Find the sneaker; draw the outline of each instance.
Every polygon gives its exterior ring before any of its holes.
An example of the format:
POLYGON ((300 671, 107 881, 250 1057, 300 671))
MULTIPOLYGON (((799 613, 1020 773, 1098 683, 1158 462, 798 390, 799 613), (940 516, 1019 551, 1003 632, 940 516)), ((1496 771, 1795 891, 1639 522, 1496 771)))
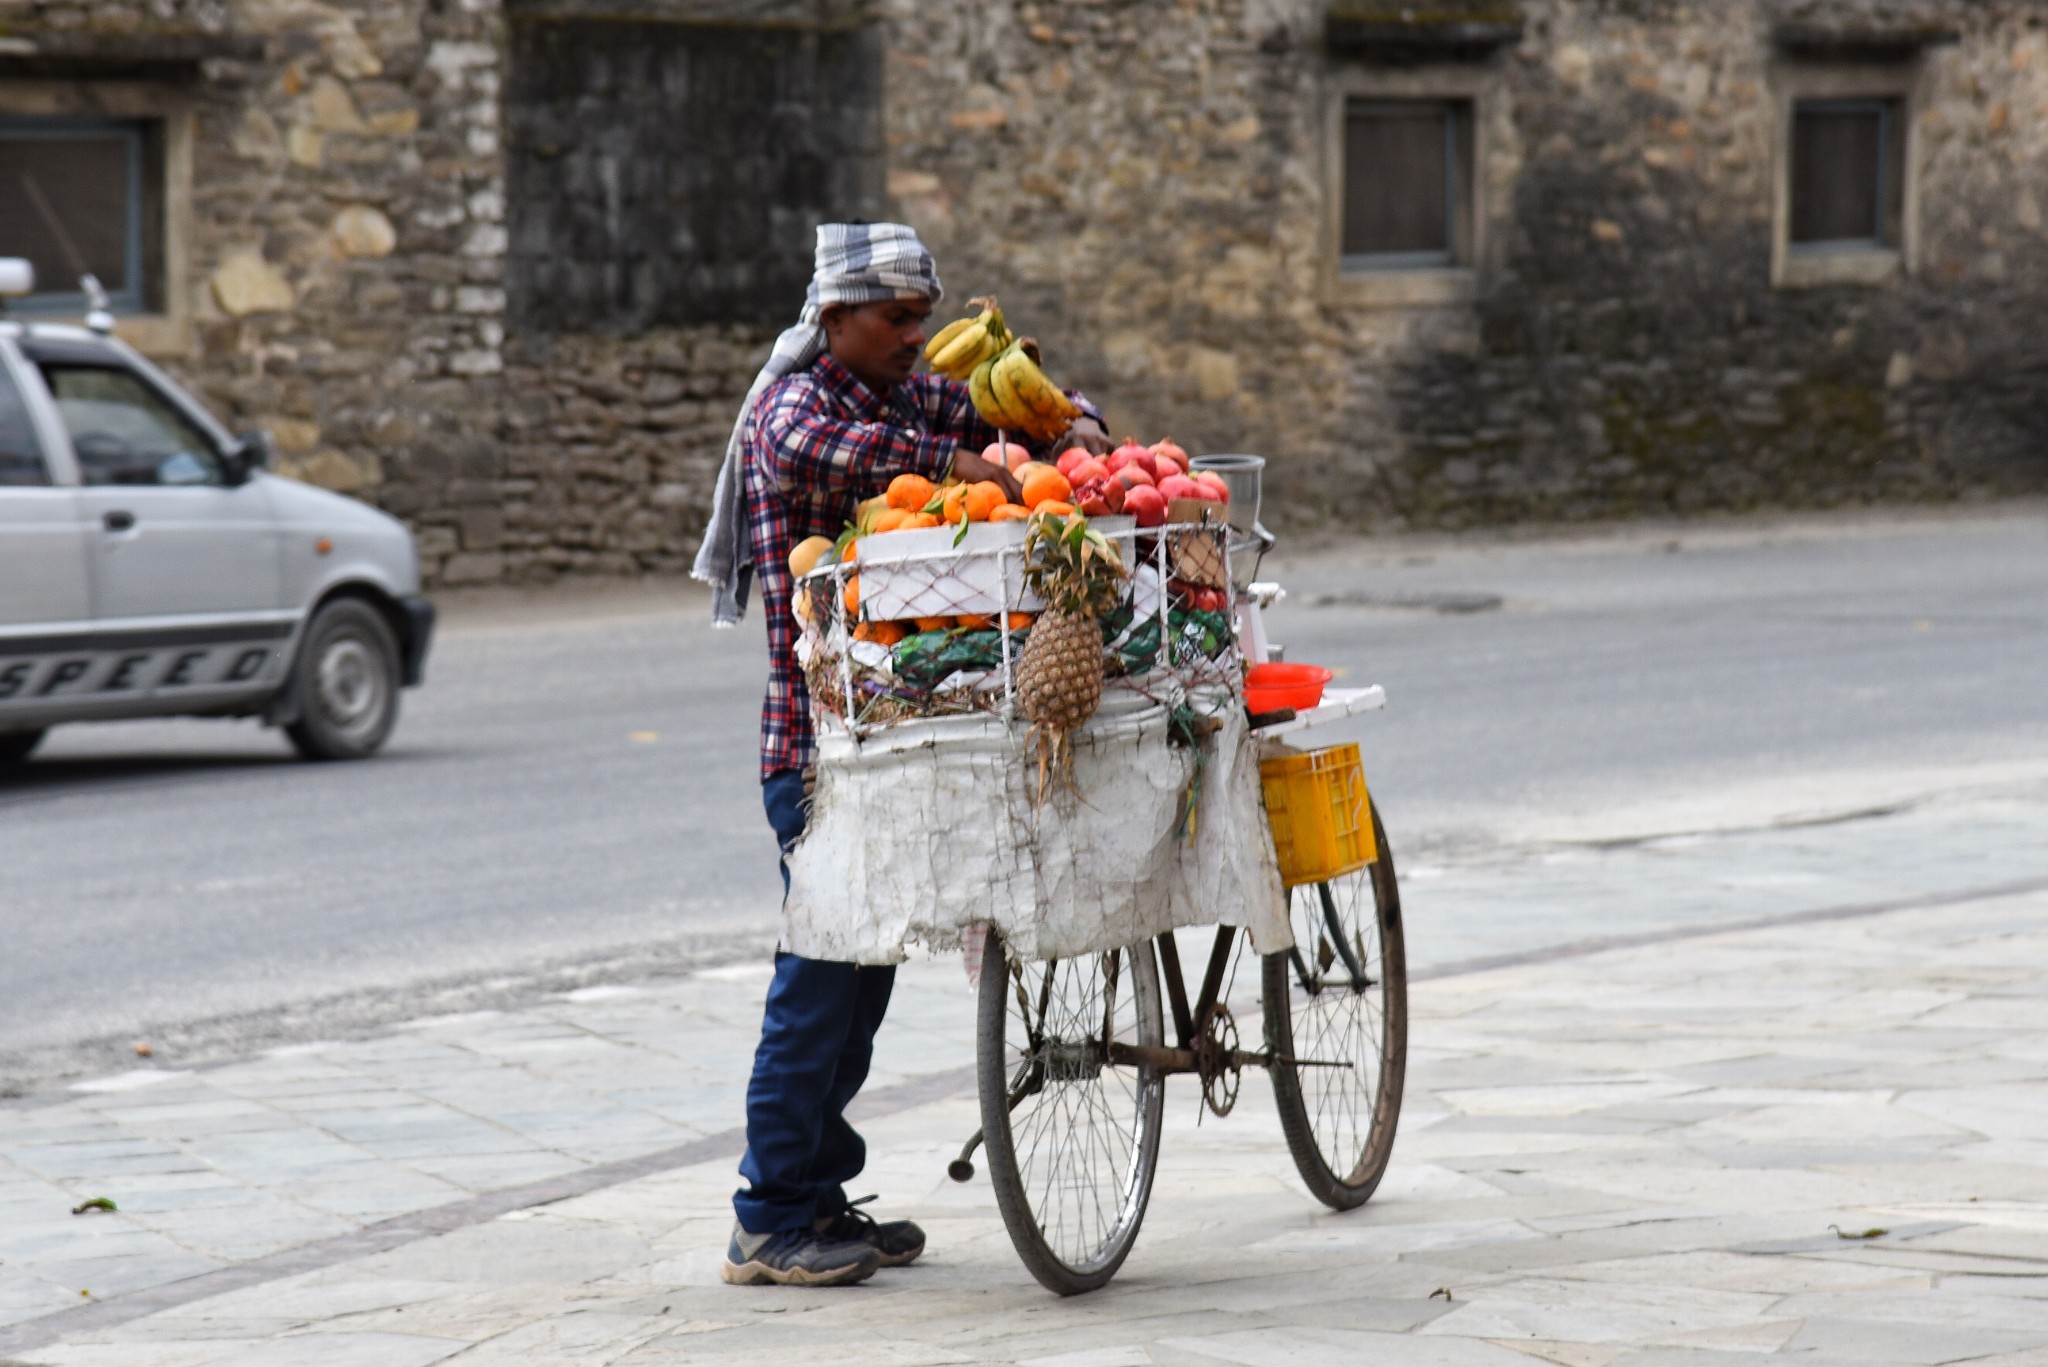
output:
POLYGON ((877 1198, 871 1195, 851 1203, 837 1215, 816 1221, 813 1227, 822 1238, 865 1245, 879 1255, 879 1265, 889 1267, 900 1266, 910 1263, 920 1255, 927 1241, 919 1225, 907 1220, 880 1222, 857 1208, 877 1198))
POLYGON ((767 1234, 750 1234, 736 1225, 721 1272, 722 1281, 736 1285, 776 1284, 806 1286, 853 1285, 871 1276, 882 1263, 877 1251, 866 1243, 828 1238, 816 1232, 798 1229, 767 1234))

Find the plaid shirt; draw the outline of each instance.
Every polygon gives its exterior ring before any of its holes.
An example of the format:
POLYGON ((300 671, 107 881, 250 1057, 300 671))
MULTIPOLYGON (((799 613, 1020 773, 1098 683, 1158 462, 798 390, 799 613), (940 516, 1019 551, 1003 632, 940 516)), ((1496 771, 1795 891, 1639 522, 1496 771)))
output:
POLYGON ((854 515, 858 501, 882 491, 897 474, 917 473, 937 481, 949 471, 956 446, 977 452, 997 439, 996 431, 977 415, 964 385, 935 375, 916 375, 879 396, 829 355, 769 386, 755 406, 744 430, 745 504, 768 635, 770 670, 761 728, 761 774, 809 766, 815 753, 808 690, 793 653, 798 628, 790 610, 792 587, 787 554, 797 542, 814 535, 836 538, 854 515))

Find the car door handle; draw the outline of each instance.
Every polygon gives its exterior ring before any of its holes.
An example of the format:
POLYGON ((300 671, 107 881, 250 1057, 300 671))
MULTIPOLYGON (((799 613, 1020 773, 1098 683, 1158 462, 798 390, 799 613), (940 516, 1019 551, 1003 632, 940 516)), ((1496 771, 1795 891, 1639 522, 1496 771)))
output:
POLYGON ((131 511, 115 510, 106 512, 103 516, 103 524, 108 532, 122 532, 132 529, 136 521, 135 515, 131 511))

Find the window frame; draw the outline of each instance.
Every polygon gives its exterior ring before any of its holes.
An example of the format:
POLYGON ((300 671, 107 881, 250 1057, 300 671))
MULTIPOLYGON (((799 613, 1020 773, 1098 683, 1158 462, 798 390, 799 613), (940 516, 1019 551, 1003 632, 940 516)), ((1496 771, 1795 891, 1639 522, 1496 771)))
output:
POLYGON ((0 338, 0 391, 12 395, 19 404, 34 448, 32 454, 41 464, 44 476, 42 484, 17 484, 0 481, 0 489, 40 489, 63 487, 67 484, 66 473, 58 468, 46 417, 38 403, 38 392, 30 389, 30 382, 41 383, 33 365, 20 357, 4 338, 0 338))
POLYGON ((1470 169, 1460 155, 1461 132, 1471 121, 1470 103, 1458 100, 1401 100, 1349 97, 1344 106, 1345 135, 1344 157, 1339 169, 1339 196, 1345 195, 1349 187, 1342 182, 1350 164, 1348 140, 1352 118, 1358 113, 1408 111, 1431 109, 1441 112, 1443 123, 1444 210, 1447 244, 1442 250, 1351 253, 1344 251, 1340 238, 1339 270, 1346 274, 1425 269, 1453 269, 1461 266, 1460 248, 1466 236, 1470 211, 1470 169))
POLYGON ((1775 98, 1771 282, 1776 289, 1882 285, 1917 274, 1919 257, 1920 179, 1916 125, 1923 102, 1924 61, 1918 53, 1900 60, 1847 62, 1781 59, 1775 62, 1770 76, 1775 98), (1897 241, 1849 239, 1810 243, 1792 241, 1796 129, 1799 112, 1817 107, 1844 107, 1882 105, 1890 143, 1881 148, 1878 211, 1879 231, 1887 231, 1894 199, 1898 206, 1897 241))
MULTIPOLYGON (((185 86, 161 82, 82 77, 75 79, 31 79, 0 81, 0 116, 14 121, 98 119, 113 123, 154 125, 160 138, 154 167, 161 184, 144 186, 146 200, 153 194, 159 219, 158 270, 154 283, 155 304, 145 302, 130 310, 116 303, 116 336, 146 356, 175 357, 190 355, 193 341, 190 265, 195 112, 192 95, 185 86)), ((73 294, 70 310, 21 310, 39 321, 83 321, 84 298, 73 294)))
POLYGON ((1886 239, 1891 224, 1895 150, 1892 141, 1897 135, 1899 101, 1872 97, 1793 100, 1789 134, 1792 140, 1788 148, 1788 212, 1788 250, 1794 253, 1822 253, 1895 249, 1898 244, 1886 239), (1874 236, 1803 241, 1790 239, 1791 223, 1797 216, 1797 124, 1802 115, 1824 115, 1876 114, 1878 122, 1874 196, 1872 214, 1876 232, 1874 236))
POLYGON ((60 355, 36 360, 35 364, 50 404, 64 432, 80 487, 159 488, 228 488, 223 446, 212 423, 200 421, 186 404, 142 370, 119 357, 91 358, 60 355), (131 383, 142 398, 154 401, 171 421, 186 429, 185 435, 195 438, 201 450, 191 453, 207 467, 207 478, 193 481, 135 480, 104 480, 93 478, 86 459, 78 450, 78 434, 67 414, 57 375, 68 372, 86 372, 116 376, 131 383))
MULTIPOLYGON (((54 142, 96 140, 119 133, 126 148, 125 222, 123 237, 123 289, 107 291, 108 307, 120 312, 143 313, 148 294, 144 277, 147 259, 144 238, 149 226, 145 221, 148 120, 95 117, 23 117, 0 112, 0 142, 54 142)), ((87 296, 80 290, 46 290, 39 279, 37 292, 13 301, 11 310, 23 316, 78 316, 88 308, 87 296)))
POLYGON ((1408 309, 1453 307, 1476 301, 1487 251, 1490 200, 1487 179, 1498 77, 1489 63, 1462 61, 1396 66, 1338 63, 1330 70, 1324 89, 1323 185, 1325 202, 1321 274, 1324 301, 1337 308, 1408 309), (1460 178, 1446 186, 1454 204, 1450 260, 1400 260, 1409 253, 1347 258, 1344 252, 1344 210, 1345 138, 1348 112, 1354 103, 1453 105, 1456 115, 1446 136, 1465 153, 1460 178))

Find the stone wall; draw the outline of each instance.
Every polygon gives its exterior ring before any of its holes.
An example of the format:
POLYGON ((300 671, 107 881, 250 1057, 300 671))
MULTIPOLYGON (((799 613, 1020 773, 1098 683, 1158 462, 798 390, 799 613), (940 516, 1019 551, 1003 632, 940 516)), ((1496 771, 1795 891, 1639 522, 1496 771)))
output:
MULTIPOLYGON (((872 26, 883 42, 888 209, 927 233, 956 300, 991 290, 1044 346, 1051 369, 1107 406, 1116 430, 1273 458, 1269 522, 1361 528, 1964 497, 2048 488, 2047 334, 2029 324, 2048 299, 2040 188, 2048 158, 2048 34, 2033 0, 1455 0, 1390 12, 1396 25, 1452 10, 1515 35, 1488 52, 1333 49, 1324 0, 504 0, 520 13, 872 26), (1893 284, 1778 290, 1771 282, 1774 73, 1787 23, 1842 30, 1948 29, 1955 40, 1926 48, 1912 135, 1920 188, 1918 270, 1893 284), (1469 298, 1427 306, 1364 306, 1332 289, 1324 135, 1334 89, 1362 66, 1479 80, 1483 252, 1469 298)), ((772 330, 757 323, 562 332, 507 321, 506 16, 497 0, 0 0, 0 35, 56 52, 157 45, 201 54, 179 89, 195 116, 185 344, 166 359, 237 426, 270 425, 289 471, 375 501, 416 525, 430 575, 445 584, 681 569, 693 552, 732 415, 772 330)), ((0 52, 0 81, 56 79, 0 52)))
POLYGON ((2043 304, 2048 258, 2038 195, 2048 160, 2048 57, 2039 5, 1989 0, 1911 6, 1742 0, 1547 0, 1463 8, 1521 17, 1521 39, 1486 58, 1437 64, 1484 73, 1490 110, 1482 177, 1488 221, 1476 300, 1440 308, 1351 308, 1327 298, 1321 129, 1328 85, 1363 59, 1324 48, 1321 4, 1179 2, 1137 5, 1040 0, 905 27, 892 61, 892 184, 904 215, 932 232, 951 281, 999 292, 1046 345, 1051 362, 1149 439, 1170 432, 1193 448, 1268 453, 1278 521, 1426 525, 1971 496, 2048 487, 2047 337, 2026 322, 2043 304), (1843 30, 1952 29, 1957 40, 1928 48, 1913 145, 1921 173, 1920 271, 1893 285, 1782 291, 1771 286, 1774 27, 1802 20, 1843 30))

